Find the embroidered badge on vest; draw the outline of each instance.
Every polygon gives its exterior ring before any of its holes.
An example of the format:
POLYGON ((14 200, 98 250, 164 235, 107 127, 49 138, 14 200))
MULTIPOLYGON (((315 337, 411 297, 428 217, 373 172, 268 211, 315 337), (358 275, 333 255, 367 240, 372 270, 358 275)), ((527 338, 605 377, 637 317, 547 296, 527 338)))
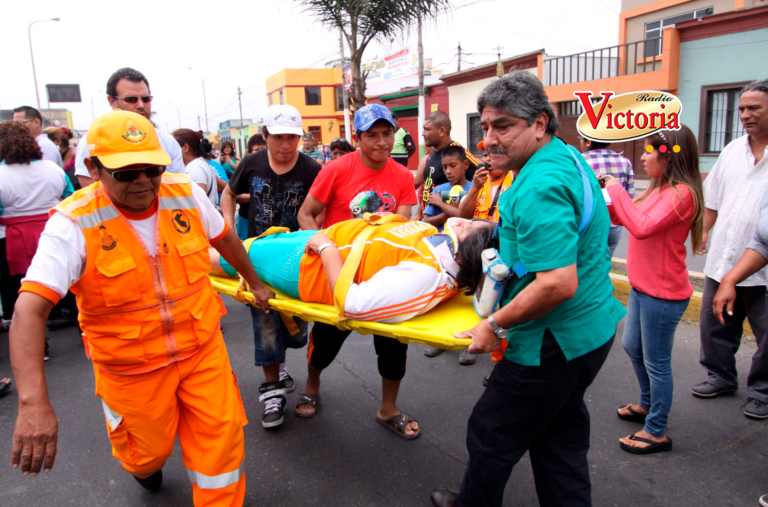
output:
POLYGON ((181 234, 186 234, 190 231, 191 227, 191 222, 189 217, 184 210, 179 209, 175 209, 171 212, 173 213, 172 220, 173 225, 177 232, 181 234))
POLYGON ((99 231, 101 243, 101 248, 106 251, 112 250, 117 246, 117 242, 109 232, 104 225, 99 226, 99 231))

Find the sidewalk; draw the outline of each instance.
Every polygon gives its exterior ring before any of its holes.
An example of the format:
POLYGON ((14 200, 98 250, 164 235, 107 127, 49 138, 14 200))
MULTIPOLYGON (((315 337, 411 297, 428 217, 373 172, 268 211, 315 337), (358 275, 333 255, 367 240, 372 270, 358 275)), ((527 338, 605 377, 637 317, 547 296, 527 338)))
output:
MULTIPOLYGON (((225 297, 230 314, 224 318, 227 345, 234 370, 239 379, 250 425, 245 427, 247 488, 245 505, 272 506, 304 506, 329 505, 429 507, 429 491, 438 484, 458 488, 467 459, 465 440, 467 419, 483 388, 481 382, 492 366, 489 356, 480 356, 475 366, 460 367, 457 353, 446 353, 434 359, 425 358, 422 346, 410 346, 407 373, 401 388, 400 408, 420 420, 424 434, 418 441, 402 441, 373 421, 381 389, 371 337, 350 336, 334 364, 323 374, 323 401, 318 415, 312 419, 298 419, 292 412, 306 378, 306 350, 290 350, 288 365, 297 380, 297 391, 288 395, 289 406, 284 427, 270 433, 261 428, 258 389, 263 374, 254 365, 250 315, 247 308, 225 297)), ((651 456, 634 456, 621 451, 616 440, 640 428, 615 416, 617 406, 638 401, 637 382, 619 339, 586 398, 592 417, 592 445, 589 457, 595 506, 757 506, 757 497, 768 492, 768 423, 745 419, 739 408, 745 401, 744 381, 755 342, 745 342, 737 356, 742 389, 734 396, 711 400, 694 399, 688 389, 705 377, 698 363, 698 327, 684 322, 678 328, 673 357, 676 386, 669 428, 675 451, 651 456)), ((45 506, 55 505, 190 506, 191 491, 178 448, 164 469, 165 485, 156 495, 145 492, 112 459, 99 400, 93 396, 93 372, 74 329, 50 333, 52 358, 46 365, 49 388, 59 421, 59 454, 52 474, 24 478, 8 465, 17 400, 15 392, 0 400, 0 506, 45 506)), ((526 455, 513 472, 505 493, 504 506, 536 506, 537 502, 530 464, 526 455)), ((0 376, 10 375, 6 335, 0 337, 0 376)))

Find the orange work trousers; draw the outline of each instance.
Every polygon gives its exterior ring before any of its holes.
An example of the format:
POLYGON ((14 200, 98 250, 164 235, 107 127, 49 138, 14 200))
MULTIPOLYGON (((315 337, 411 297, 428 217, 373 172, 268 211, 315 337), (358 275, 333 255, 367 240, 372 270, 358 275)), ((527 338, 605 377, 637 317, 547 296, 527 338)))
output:
POLYGON ((146 477, 161 469, 171 453, 177 434, 181 445, 183 462, 192 483, 194 506, 239 506, 243 504, 246 484, 244 469, 244 437, 242 428, 247 422, 236 379, 232 371, 222 335, 220 330, 201 350, 191 357, 150 372, 136 375, 119 375, 108 372, 96 366, 96 395, 101 397, 113 454, 125 470, 138 477, 146 477))

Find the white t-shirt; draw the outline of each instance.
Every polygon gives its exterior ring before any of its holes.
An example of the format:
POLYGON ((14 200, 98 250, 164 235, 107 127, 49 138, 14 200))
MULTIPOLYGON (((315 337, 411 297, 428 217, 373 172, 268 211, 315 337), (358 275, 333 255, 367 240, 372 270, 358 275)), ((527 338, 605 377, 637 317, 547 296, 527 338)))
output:
MULTIPOLYGON (((1 212, 0 217, 9 218, 38 215, 46 213, 60 202, 64 196, 64 192, 67 187, 67 177, 63 170, 54 163, 48 160, 37 160, 28 164, 0 164, 0 204, 1 212)), ((0 238, 5 238, 5 226, 0 226, 0 238)))
MULTIPOLYGON (((167 166, 166 172, 182 174, 186 173, 183 162, 181 148, 175 138, 161 131, 156 130, 161 145, 171 159, 171 165, 167 166)), ((86 166, 85 167, 84 159, 89 157, 87 145, 87 135, 81 138, 77 145, 75 165, 75 175, 80 176, 91 177, 86 166)))
POLYGON ((36 137, 35 139, 41 149, 43 160, 47 160, 53 162, 58 165, 59 168, 63 168, 63 162, 59 148, 59 147, 48 138, 47 134, 43 133, 36 137))
POLYGON ((206 185, 206 194, 213 205, 217 206, 218 194, 216 179, 213 173, 213 169, 204 158, 198 157, 189 163, 185 168, 187 175, 191 178, 194 183, 206 185))
MULTIPOLYGON (((48 287, 64 297, 71 285, 78 281, 84 270, 87 252, 84 234, 79 226, 61 213, 55 213, 48 221, 40 239, 37 252, 27 272, 25 281, 31 281, 48 287)), ((211 203, 201 188, 195 184, 191 184, 207 237, 211 240, 218 238, 225 229, 226 225, 222 217, 211 203)), ((140 237, 150 255, 156 256, 156 225, 157 213, 144 220, 129 220, 140 237)))

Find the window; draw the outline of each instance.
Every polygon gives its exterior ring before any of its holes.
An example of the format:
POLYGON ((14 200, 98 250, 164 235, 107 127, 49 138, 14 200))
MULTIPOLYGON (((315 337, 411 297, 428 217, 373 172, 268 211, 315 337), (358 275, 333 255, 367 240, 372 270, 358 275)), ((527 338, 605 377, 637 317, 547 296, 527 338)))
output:
POLYGON ((282 88, 279 92, 280 103, 281 105, 284 104, 284 91, 282 88))
POLYGON ((346 139, 346 130, 345 125, 341 125, 339 131, 339 138, 343 138, 346 139))
POLYGON ((270 106, 273 105, 273 93, 270 93, 268 97, 269 97, 269 104, 270 106))
POLYGON ((343 91, 342 86, 336 86, 335 88, 335 92, 336 110, 339 111, 343 111, 344 109, 343 91))
POLYGON ((470 151, 477 156, 482 155, 482 151, 477 148, 478 143, 483 140, 484 136, 480 123, 480 118, 479 114, 471 114, 467 116, 467 130, 468 134, 467 145, 470 151))
POLYGON ((322 136, 321 127, 317 126, 311 126, 308 128, 308 132, 312 134, 314 138, 314 141, 315 145, 322 143, 322 136))
POLYGON ((732 140, 745 134, 739 115, 738 108, 739 99, 742 88, 747 82, 742 83, 734 83, 723 85, 702 87, 700 111, 705 114, 700 114, 699 136, 700 152, 717 154, 732 140))
POLYGON ((305 104, 309 106, 310 105, 321 105, 321 87, 305 87, 305 104))
POLYGON ((671 27, 677 23, 712 15, 714 12, 714 7, 709 7, 672 16, 661 20, 649 23, 645 23, 645 40, 654 39, 646 43, 645 48, 645 58, 660 56, 662 52, 661 38, 663 29, 671 27))

